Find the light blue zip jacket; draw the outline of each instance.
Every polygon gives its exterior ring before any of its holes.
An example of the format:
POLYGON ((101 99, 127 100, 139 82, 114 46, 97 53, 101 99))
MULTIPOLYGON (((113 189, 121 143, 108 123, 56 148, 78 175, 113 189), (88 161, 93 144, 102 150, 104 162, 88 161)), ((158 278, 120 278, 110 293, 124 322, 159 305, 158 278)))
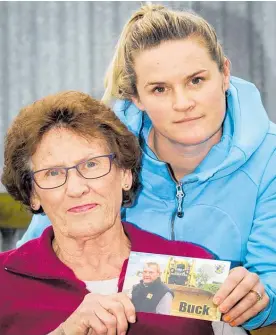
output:
MULTIPOLYGON (((223 128, 223 135, 221 141, 211 149, 207 156, 192 174, 186 175, 178 184, 173 180, 166 163, 159 161, 147 145, 147 138, 152 125, 146 114, 140 111, 128 101, 117 101, 114 108, 116 114, 140 140, 143 151, 141 179, 143 187, 134 206, 123 211, 123 216, 126 221, 134 223, 144 229, 171 239, 190 241, 202 245, 224 260, 230 260, 236 264, 241 264, 251 271, 259 275, 270 298, 270 303, 263 311, 243 325, 248 330, 276 322, 276 152, 276 125, 269 121, 261 101, 259 92, 254 85, 232 76, 227 98, 228 106, 223 128)), ((50 223, 46 216, 35 215, 27 231, 19 245, 40 235, 50 223)))

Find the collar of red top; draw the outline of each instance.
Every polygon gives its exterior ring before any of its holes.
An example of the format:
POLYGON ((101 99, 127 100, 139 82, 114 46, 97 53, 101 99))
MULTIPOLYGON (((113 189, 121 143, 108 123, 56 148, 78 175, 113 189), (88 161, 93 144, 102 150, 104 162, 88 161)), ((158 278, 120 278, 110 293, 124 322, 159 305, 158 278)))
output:
MULTIPOLYGON (((42 235, 38 238, 29 241, 17 249, 12 250, 5 253, 3 265, 6 270, 12 272, 31 277, 42 279, 50 279, 67 281, 68 280, 75 280, 77 279, 73 271, 58 259, 52 247, 52 241, 54 237, 54 234, 52 226, 46 228, 42 235)), ((132 225, 127 223, 123 223, 123 227, 131 242, 132 247, 135 247, 140 235, 141 230, 132 225)))
MULTIPOLYGON (((17 249, 6 252, 2 254, 3 264, 6 270, 12 272, 35 278, 43 279, 60 280, 68 282, 80 282, 72 270, 59 260, 52 247, 52 241, 54 237, 53 227, 47 227, 41 236, 26 243, 17 249)), ((153 234, 143 230, 132 224, 122 222, 124 230, 130 241, 132 251, 150 253, 176 255, 174 256, 209 258, 216 258, 209 251, 199 246, 192 243, 168 240, 158 235, 153 234)), ((126 259, 123 265, 119 281, 119 290, 125 275, 128 259, 126 259)))

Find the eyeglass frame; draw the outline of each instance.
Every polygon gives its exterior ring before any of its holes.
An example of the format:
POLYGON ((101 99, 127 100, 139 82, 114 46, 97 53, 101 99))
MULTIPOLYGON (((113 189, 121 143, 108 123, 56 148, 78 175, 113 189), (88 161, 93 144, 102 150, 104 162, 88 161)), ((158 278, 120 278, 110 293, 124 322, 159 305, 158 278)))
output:
POLYGON ((105 176, 110 173, 112 165, 112 161, 115 159, 116 155, 115 153, 111 153, 111 154, 96 156, 90 158, 86 160, 84 160, 73 166, 69 167, 56 167, 56 169, 62 169, 66 171, 66 177, 64 183, 58 186, 49 188, 45 188, 40 186, 35 179, 35 174, 42 171, 46 171, 51 169, 55 169, 55 167, 51 168, 47 168, 31 172, 31 177, 32 179, 39 188, 42 189, 48 190, 58 188, 66 184, 66 183, 68 179, 68 171, 75 168, 80 175, 82 177, 85 179, 97 179, 105 176), (109 159, 110 164, 109 171, 103 175, 99 176, 100 177, 90 178, 84 177, 80 171, 78 170, 78 166, 91 160, 92 159, 96 158, 100 158, 103 157, 108 157, 109 159))

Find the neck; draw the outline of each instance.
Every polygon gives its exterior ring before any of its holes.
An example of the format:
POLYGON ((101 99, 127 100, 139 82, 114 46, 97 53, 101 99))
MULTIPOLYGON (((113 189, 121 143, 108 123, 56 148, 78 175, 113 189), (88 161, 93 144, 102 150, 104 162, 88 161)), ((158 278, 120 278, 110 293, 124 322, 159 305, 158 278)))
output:
POLYGON ((62 234, 54 229, 55 235, 53 242, 53 249, 59 259, 71 269, 80 280, 104 280, 119 277, 123 263, 129 256, 130 250, 130 242, 124 232, 121 222, 119 224, 115 224, 106 231, 99 235, 83 239, 69 237, 62 234))
POLYGON ((218 131, 205 141, 201 143, 193 145, 187 145, 175 142, 165 137, 158 133, 152 128, 151 132, 149 136, 149 145, 159 159, 169 164, 173 172, 175 179, 178 180, 182 179, 186 175, 192 173, 195 169, 207 155, 211 148, 219 142, 221 138, 222 134, 222 127, 218 131))
POLYGON ((159 276, 158 278, 153 281, 149 283, 144 283, 143 281, 143 285, 146 287, 153 285, 156 283, 160 282, 161 280, 159 276))

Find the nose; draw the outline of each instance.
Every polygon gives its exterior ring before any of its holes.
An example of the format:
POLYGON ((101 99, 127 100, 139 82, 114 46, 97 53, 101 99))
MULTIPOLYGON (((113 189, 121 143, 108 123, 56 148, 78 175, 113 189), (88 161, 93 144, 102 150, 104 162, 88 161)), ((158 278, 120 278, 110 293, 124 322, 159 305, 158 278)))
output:
POLYGON ((88 193, 90 188, 88 184, 89 180, 84 178, 80 175, 76 169, 73 169, 68 171, 67 184, 66 182, 67 190, 66 188, 67 194, 68 196, 72 197, 76 197, 76 198, 88 193))
POLYGON ((174 92, 173 98, 172 105, 173 110, 182 112, 191 110, 195 106, 195 102, 192 96, 192 94, 193 93, 189 92, 182 87, 177 89, 174 92))

